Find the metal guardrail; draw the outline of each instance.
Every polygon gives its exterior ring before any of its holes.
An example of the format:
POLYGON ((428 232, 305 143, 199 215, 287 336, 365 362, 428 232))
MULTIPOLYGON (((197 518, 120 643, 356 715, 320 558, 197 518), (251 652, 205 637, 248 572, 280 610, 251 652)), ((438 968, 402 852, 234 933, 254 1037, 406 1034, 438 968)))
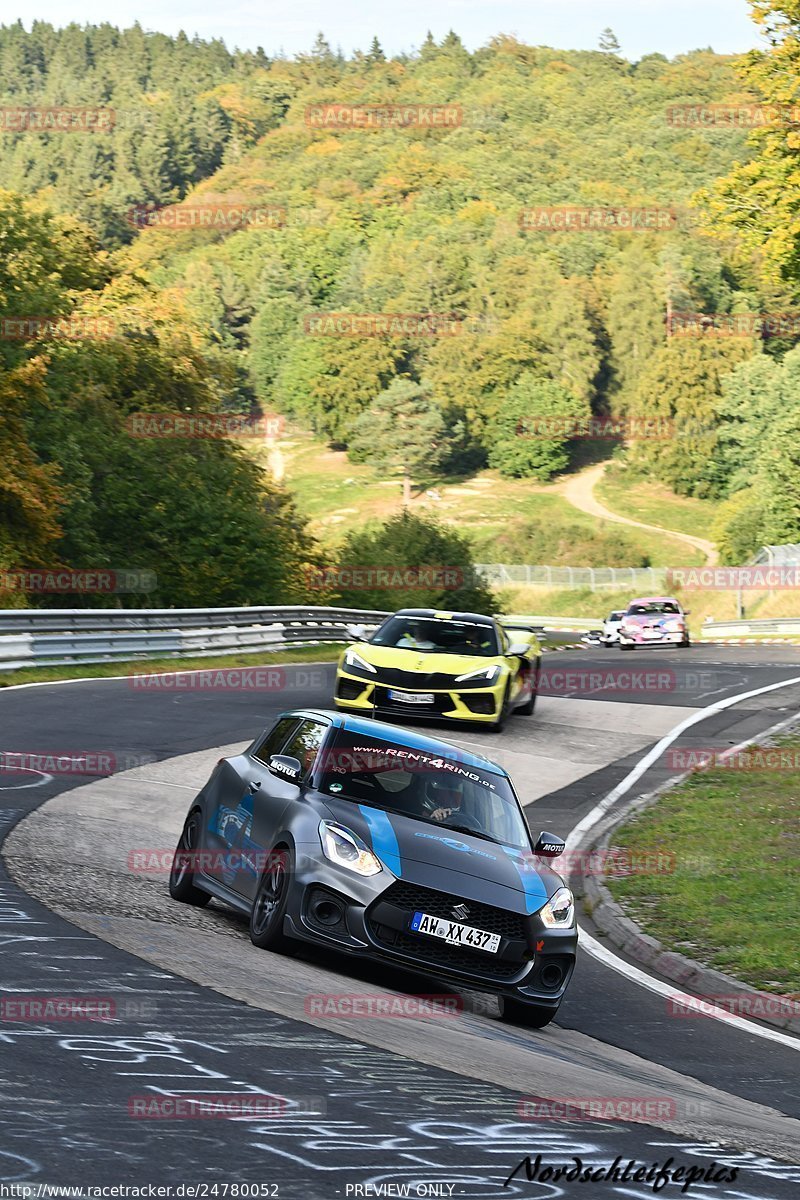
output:
POLYGON ((745 619, 720 622, 706 622, 701 628, 701 638, 738 637, 791 636, 800 637, 800 618, 774 618, 749 620, 745 619))
POLYGON ((579 632, 598 628, 602 623, 602 618, 579 618, 535 615, 503 615, 497 619, 501 625, 527 624, 541 628, 545 632, 550 631, 579 632))
MULTIPOLYGON (((274 606, 268 607, 192 609, 50 609, 0 610, 0 671, 10 671, 29 666, 53 666, 132 661, 143 659, 222 656, 258 651, 275 651, 290 645, 315 645, 348 640, 347 626, 362 625, 371 632, 389 614, 383 611, 305 606, 274 606)), ((598 625, 592 620, 527 615, 501 618, 507 622, 517 621, 554 631, 578 631, 598 625)))
POLYGON ((0 670, 13 670, 28 666, 52 666, 127 661, 153 657, 168 658, 221 656, 260 650, 273 651, 289 645, 314 645, 348 640, 347 625, 362 624, 373 630, 389 613, 367 610, 298 606, 292 607, 147 610, 0 610, 0 656, 0 670))

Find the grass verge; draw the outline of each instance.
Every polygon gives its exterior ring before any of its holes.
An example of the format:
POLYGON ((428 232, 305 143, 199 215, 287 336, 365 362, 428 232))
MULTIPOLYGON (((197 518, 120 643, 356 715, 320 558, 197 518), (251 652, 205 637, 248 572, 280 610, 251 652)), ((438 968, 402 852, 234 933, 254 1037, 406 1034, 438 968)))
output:
MULTIPOLYGON (((615 465, 608 469, 605 475, 595 488, 596 497, 611 510, 619 515, 686 534, 708 539, 717 508, 715 502, 680 496, 662 484, 645 479, 615 465)), ((682 552, 680 565, 684 565, 685 556, 682 552)))
MULTIPOLYGON (((502 478, 496 471, 483 470, 463 477, 429 479, 413 492, 411 509, 454 525, 469 538, 477 561, 545 563, 553 565, 675 565, 700 565, 706 560, 701 552, 675 546, 660 535, 603 521, 574 508, 558 491, 559 484, 502 478)), ((282 478, 292 492, 313 533, 327 551, 333 555, 349 533, 373 521, 383 522, 400 511, 402 505, 400 480, 381 478, 371 468, 350 462, 345 453, 333 450, 313 434, 290 424, 286 437, 273 447, 253 447, 250 451, 258 463, 282 478)))
POLYGON ((101 678, 140 673, 144 670, 151 673, 257 666, 263 664, 277 666, 293 662, 331 662, 336 660, 344 644, 327 644, 323 645, 281 649, 273 652, 237 653, 228 656, 144 659, 69 666, 24 668, 0 673, 0 688, 27 683, 55 682, 68 679, 101 678))
MULTIPOLYGON (((680 786, 665 794, 653 807, 615 832, 614 845, 626 848, 633 855, 674 852, 675 872, 608 879, 607 886, 632 919, 671 950, 681 952, 709 967, 728 973, 759 989, 782 994, 800 992, 800 957, 797 952, 797 914, 800 907, 800 807, 797 769, 758 769, 763 757, 754 752, 749 769, 733 766, 698 772, 680 786)), ((800 749, 800 736, 781 739, 777 748, 791 752, 786 761, 796 762, 800 749)))

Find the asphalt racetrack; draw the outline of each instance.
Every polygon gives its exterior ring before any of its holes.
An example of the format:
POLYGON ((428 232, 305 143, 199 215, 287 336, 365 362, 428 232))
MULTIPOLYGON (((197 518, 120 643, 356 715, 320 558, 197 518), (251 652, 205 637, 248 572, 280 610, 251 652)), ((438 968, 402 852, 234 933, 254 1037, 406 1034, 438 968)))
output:
MULTIPOLYGON (((740 1028, 713 1019, 675 1020, 663 998, 627 975, 621 957, 579 954, 578 970, 555 1023, 538 1033, 501 1022, 492 996, 461 994, 455 1016, 424 1018, 326 1015, 318 1000, 324 996, 399 997, 442 992, 444 985, 305 947, 292 957, 256 951, 242 919, 215 902, 201 911, 171 901, 164 875, 131 872, 130 851, 144 847, 172 849, 190 801, 220 755, 246 744, 284 708, 330 706, 333 667, 299 664, 252 677, 250 686, 135 686, 132 677, 0 690, 0 751, 60 755, 59 772, 28 769, 0 772, 0 1000, 0 1196, 44 1197, 45 1185, 120 1186, 199 1186, 194 1195, 307 1197, 388 1196, 648 1197, 657 1194, 652 1181, 620 1177, 626 1165, 697 1168, 689 1195, 725 1200, 776 1200, 800 1196, 800 1040, 753 1021, 740 1028), (632 1119, 542 1118, 542 1103, 561 1097, 589 1097, 643 1103, 632 1119), (153 1115, 148 1099, 202 1094, 236 1097, 235 1115, 201 1119, 153 1115), (109 1020, 19 1016, 29 998, 80 997, 113 1003, 109 1020), (546 1170, 575 1165, 598 1172, 620 1160, 613 1178, 579 1182, 546 1170), (262 1097, 252 1113, 242 1102, 262 1097)), ((628 653, 591 648, 546 655, 544 688, 533 717, 513 716, 502 734, 438 727, 433 733, 497 759, 511 771, 535 835, 542 828, 565 837, 673 727, 702 708, 800 676, 800 648, 700 646, 628 653)), ((734 747, 800 712, 800 681, 714 712, 682 734, 676 747, 734 747)), ((662 755, 637 782, 631 794, 646 793, 676 772, 662 755)), ((680 1181, 658 1188, 662 1197, 684 1195, 680 1181)))

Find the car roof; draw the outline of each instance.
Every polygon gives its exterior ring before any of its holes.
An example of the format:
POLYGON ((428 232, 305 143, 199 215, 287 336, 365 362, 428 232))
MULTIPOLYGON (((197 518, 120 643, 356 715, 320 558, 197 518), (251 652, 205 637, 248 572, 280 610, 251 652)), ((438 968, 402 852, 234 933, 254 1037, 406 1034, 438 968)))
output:
POLYGON ((397 616, 410 616, 422 618, 437 618, 458 621, 465 621, 481 625, 494 626, 495 622, 493 618, 484 614, 437 609, 423 608, 405 608, 398 610, 392 615, 397 616))
POLYGON ((634 598, 629 601, 629 606, 633 604, 643 604, 669 602, 675 604, 679 604, 675 597, 669 596, 652 596, 648 597, 644 597, 634 598))
POLYGON ((281 717, 323 718, 335 727, 347 730, 361 736, 382 738, 411 749, 420 750, 442 757, 448 756, 462 763, 479 767, 492 773, 507 777, 507 772, 500 766, 484 756, 467 752, 449 742, 421 734, 413 730, 404 728, 381 721, 324 709, 299 709, 280 713, 281 717))

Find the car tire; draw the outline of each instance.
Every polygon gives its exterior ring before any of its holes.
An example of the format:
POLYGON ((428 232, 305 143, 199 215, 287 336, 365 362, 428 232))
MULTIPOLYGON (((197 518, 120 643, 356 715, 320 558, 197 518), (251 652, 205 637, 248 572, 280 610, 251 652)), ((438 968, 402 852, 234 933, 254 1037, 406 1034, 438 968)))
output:
POLYGON ((688 637, 682 642, 678 645, 682 648, 687 648, 691 647, 691 641, 688 637))
POLYGON ((290 940, 282 933, 294 868, 294 855, 286 845, 278 845, 273 848, 268 857, 268 863, 259 881, 250 916, 250 941, 260 949, 279 951, 286 949, 290 940))
POLYGON ((501 1000, 501 1014, 504 1021, 529 1028, 541 1029, 547 1026, 556 1016, 559 1006, 546 1006, 519 1000, 503 996, 501 1000))
POLYGON ((187 817, 177 845, 169 878, 169 892, 173 899, 200 907, 207 905, 211 898, 209 893, 195 886, 194 881, 194 872, 191 868, 191 860, 188 855, 199 848, 202 825, 202 813, 200 808, 193 808, 187 817))
POLYGON ((532 669, 532 683, 531 694, 528 700, 521 706, 516 711, 522 715, 532 715, 535 708, 538 692, 538 686, 540 670, 540 665, 538 663, 534 673, 532 669))
POLYGON ((494 732, 502 732, 509 714, 510 704, 510 680, 506 685, 504 696, 500 712, 496 721, 492 722, 489 727, 494 732))
POLYGON ((619 647, 621 651, 629 651, 634 649, 633 644, 629 643, 620 642, 619 647))

